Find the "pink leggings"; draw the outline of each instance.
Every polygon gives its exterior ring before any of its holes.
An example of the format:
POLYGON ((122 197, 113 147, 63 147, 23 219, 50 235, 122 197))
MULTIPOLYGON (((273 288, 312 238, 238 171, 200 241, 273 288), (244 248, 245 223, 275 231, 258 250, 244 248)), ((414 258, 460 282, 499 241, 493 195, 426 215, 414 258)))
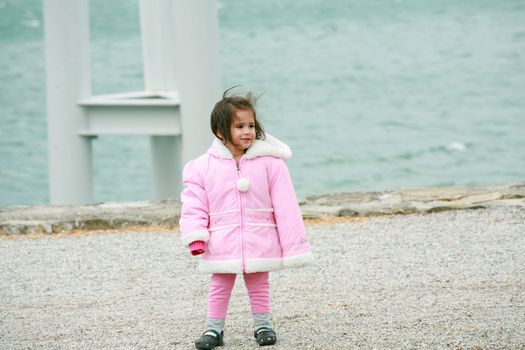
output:
MULTIPOLYGON (((208 318, 226 318, 231 293, 235 283, 236 274, 222 273, 216 273, 211 275, 210 287, 208 297, 208 318)), ((257 273, 245 273, 243 274, 249 297, 252 314, 261 313, 270 313, 270 297, 269 272, 259 272, 257 273)))

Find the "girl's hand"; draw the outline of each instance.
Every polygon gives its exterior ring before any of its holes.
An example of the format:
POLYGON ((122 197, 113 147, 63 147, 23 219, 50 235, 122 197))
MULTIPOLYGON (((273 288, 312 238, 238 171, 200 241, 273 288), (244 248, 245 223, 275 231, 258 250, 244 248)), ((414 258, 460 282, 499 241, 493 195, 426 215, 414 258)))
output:
POLYGON ((203 249, 195 249, 197 250, 192 250, 191 252, 192 256, 196 256, 204 253, 206 251, 203 249))
POLYGON ((196 256, 204 253, 205 251, 206 245, 204 241, 195 241, 189 244, 189 248, 191 252, 192 256, 196 256))

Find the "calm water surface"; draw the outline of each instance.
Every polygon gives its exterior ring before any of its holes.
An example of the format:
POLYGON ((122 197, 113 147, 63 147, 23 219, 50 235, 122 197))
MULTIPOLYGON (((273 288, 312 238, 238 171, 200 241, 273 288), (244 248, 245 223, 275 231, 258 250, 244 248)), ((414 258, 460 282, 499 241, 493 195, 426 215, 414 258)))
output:
MULTIPOLYGON (((356 191, 425 186, 478 185, 525 180, 525 3, 520 0, 494 1, 402 0, 394 1, 364 0, 246 1, 220 0, 219 4, 220 60, 223 86, 241 85, 257 93, 264 93, 259 105, 260 118, 268 131, 287 142, 295 153, 289 165, 299 196, 339 191, 356 191)), ((46 121, 41 0, 0 0, 0 205, 47 203, 48 197, 46 121)), ((108 1, 92 0, 90 9, 92 45, 92 85, 94 94, 141 90, 143 86, 137 1, 119 0, 108 1)), ((95 201, 120 201, 143 200, 152 197, 147 137, 101 137, 94 142, 95 201)))

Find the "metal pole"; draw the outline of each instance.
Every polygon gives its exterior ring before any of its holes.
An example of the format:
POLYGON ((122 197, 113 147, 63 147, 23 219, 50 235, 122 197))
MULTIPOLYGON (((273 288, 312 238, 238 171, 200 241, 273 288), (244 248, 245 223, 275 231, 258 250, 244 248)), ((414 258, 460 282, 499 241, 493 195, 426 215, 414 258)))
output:
POLYGON ((218 44, 218 17, 216 0, 197 0, 193 1, 177 0, 174 7, 175 41, 177 55, 177 82, 180 93, 182 121, 182 162, 184 163, 196 157, 206 151, 212 139, 209 123, 211 109, 220 97, 219 53, 218 44))
POLYGON ((84 204, 92 201, 92 174, 91 143, 90 138, 79 136, 78 131, 86 128, 87 120, 85 112, 77 103, 80 99, 90 96, 89 49, 89 31, 88 4, 87 0, 44 0, 45 46, 47 97, 49 169, 49 183, 50 203, 55 204, 84 204))
POLYGON ((148 92, 178 92, 181 102, 180 106, 182 131, 182 137, 152 137, 150 141, 155 199, 178 198, 181 188, 181 173, 183 164, 204 152, 210 144, 209 115, 212 107, 219 97, 218 48, 218 33, 216 0, 141 0, 140 5, 144 68, 145 87, 148 92))

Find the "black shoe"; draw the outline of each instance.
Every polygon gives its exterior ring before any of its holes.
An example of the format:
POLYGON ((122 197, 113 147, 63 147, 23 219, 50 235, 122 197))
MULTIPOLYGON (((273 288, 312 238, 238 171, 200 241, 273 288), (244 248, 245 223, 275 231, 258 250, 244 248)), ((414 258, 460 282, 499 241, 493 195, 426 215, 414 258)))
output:
POLYGON ((220 334, 218 332, 212 329, 208 329, 199 339, 196 340, 195 345, 196 349, 205 350, 210 350, 218 346, 223 346, 224 344, 223 339, 224 333, 222 330, 220 334))
POLYGON ((254 336, 256 339, 257 344, 259 344, 259 346, 274 345, 276 343, 277 339, 276 334, 271 328, 267 327, 261 327, 254 331, 254 336))

